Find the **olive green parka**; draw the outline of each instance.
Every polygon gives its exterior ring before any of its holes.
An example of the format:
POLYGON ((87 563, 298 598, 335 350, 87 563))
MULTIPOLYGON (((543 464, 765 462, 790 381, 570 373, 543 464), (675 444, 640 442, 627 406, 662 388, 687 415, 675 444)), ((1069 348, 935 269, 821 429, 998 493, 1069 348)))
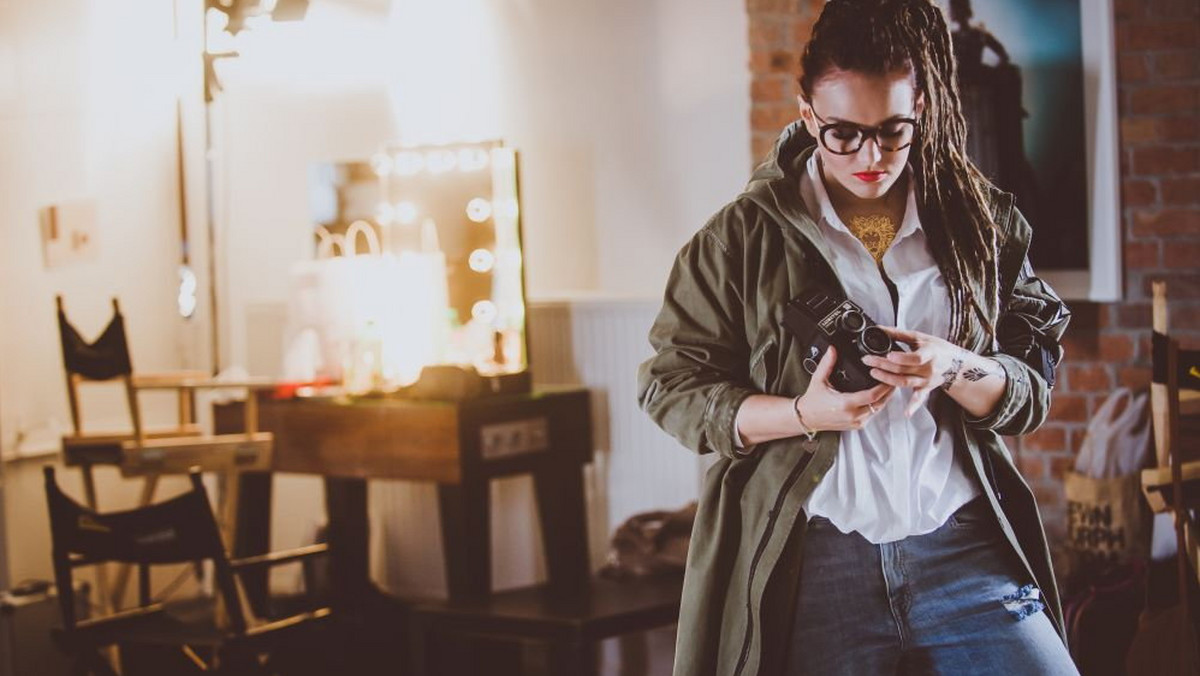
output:
MULTIPOLYGON (((802 556, 806 519, 801 505, 836 460, 839 432, 820 432, 812 442, 798 436, 757 445, 745 456, 734 452, 734 417, 743 400, 756 392, 790 396, 805 392, 810 376, 801 365, 803 348, 782 325, 784 304, 813 284, 844 294, 832 268, 827 244, 799 195, 799 179, 812 148, 796 122, 783 132, 768 159, 756 169, 744 192, 715 214, 679 252, 669 277, 664 302, 648 336, 655 352, 638 370, 639 403, 655 422, 693 452, 720 455, 705 476, 688 556, 675 659, 674 676, 745 676, 779 674, 786 653, 802 556)), ((1061 609, 1045 536, 1033 494, 1022 479, 1000 435, 1025 435, 1043 424, 1049 409, 1051 388, 1039 371, 980 334, 968 348, 995 358, 1006 372, 1007 384, 996 410, 982 419, 972 418, 950 399, 934 395, 937 424, 953 431, 966 473, 976 479, 1031 579, 1041 588, 1051 620, 1062 635, 1061 609)), ((1057 295, 1031 272, 1026 256, 1032 231, 1007 194, 996 189, 991 196, 994 220, 999 227, 1000 313, 1025 332, 1024 343, 1041 345, 1056 360, 1062 356, 1059 341, 1071 314, 1057 295)))

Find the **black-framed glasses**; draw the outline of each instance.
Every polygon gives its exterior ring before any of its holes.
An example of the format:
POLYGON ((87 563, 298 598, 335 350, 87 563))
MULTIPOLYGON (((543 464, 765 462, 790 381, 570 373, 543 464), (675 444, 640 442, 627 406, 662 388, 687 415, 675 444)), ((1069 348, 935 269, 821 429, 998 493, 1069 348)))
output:
POLYGON ((810 109, 821 124, 818 129, 819 142, 830 152, 840 155, 850 155, 858 152, 867 138, 873 138, 881 150, 893 152, 909 147, 912 143, 916 133, 917 120, 910 117, 892 118, 877 126, 869 127, 847 122, 828 123, 817 114, 810 104, 810 109))

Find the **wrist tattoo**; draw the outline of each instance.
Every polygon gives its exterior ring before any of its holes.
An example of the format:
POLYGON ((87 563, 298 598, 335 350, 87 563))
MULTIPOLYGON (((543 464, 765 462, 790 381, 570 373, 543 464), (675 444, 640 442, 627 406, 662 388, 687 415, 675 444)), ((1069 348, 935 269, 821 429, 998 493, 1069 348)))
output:
POLYGON ((962 359, 954 358, 951 363, 950 367, 942 373, 943 382, 940 387, 944 391, 948 391, 958 375, 962 367, 963 363, 962 359))
POLYGON ((962 377, 969 381, 976 382, 992 374, 988 371, 984 369, 976 367, 973 367, 966 370, 962 373, 962 377))

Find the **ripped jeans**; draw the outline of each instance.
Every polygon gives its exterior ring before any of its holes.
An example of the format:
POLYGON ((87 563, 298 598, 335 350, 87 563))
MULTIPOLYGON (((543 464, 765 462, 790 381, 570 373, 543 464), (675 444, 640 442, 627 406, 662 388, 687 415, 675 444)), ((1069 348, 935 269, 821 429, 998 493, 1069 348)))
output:
POLYGON ((978 498, 958 510, 940 528, 930 533, 876 546, 856 533, 843 534, 825 518, 813 517, 806 533, 799 591, 785 674, 791 676, 906 674, 1058 674, 1079 675, 1067 651, 1044 610, 1039 589, 1026 583, 1023 569, 984 498, 978 498))

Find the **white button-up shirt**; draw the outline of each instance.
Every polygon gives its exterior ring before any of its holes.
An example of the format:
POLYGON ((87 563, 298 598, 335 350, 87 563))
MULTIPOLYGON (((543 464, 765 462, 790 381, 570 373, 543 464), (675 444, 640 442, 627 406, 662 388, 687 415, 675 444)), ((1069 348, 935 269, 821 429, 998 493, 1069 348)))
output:
MULTIPOLYGON (((901 387, 861 430, 841 431, 838 458, 805 503, 807 515, 827 517, 842 533, 857 532, 876 545, 930 532, 941 526, 953 512, 980 493, 977 487, 965 473, 955 453, 952 432, 938 429, 930 404, 938 391, 908 419, 903 414, 913 390, 901 387)), ((898 291, 898 304, 894 310, 891 296, 874 258, 836 214, 819 173, 817 153, 813 153, 801 178, 801 196, 825 236, 832 255, 831 263, 850 300, 859 305, 876 323, 948 338, 950 301, 942 275, 931 254, 920 223, 910 169, 909 189, 903 222, 882 259, 882 267, 898 291)))

